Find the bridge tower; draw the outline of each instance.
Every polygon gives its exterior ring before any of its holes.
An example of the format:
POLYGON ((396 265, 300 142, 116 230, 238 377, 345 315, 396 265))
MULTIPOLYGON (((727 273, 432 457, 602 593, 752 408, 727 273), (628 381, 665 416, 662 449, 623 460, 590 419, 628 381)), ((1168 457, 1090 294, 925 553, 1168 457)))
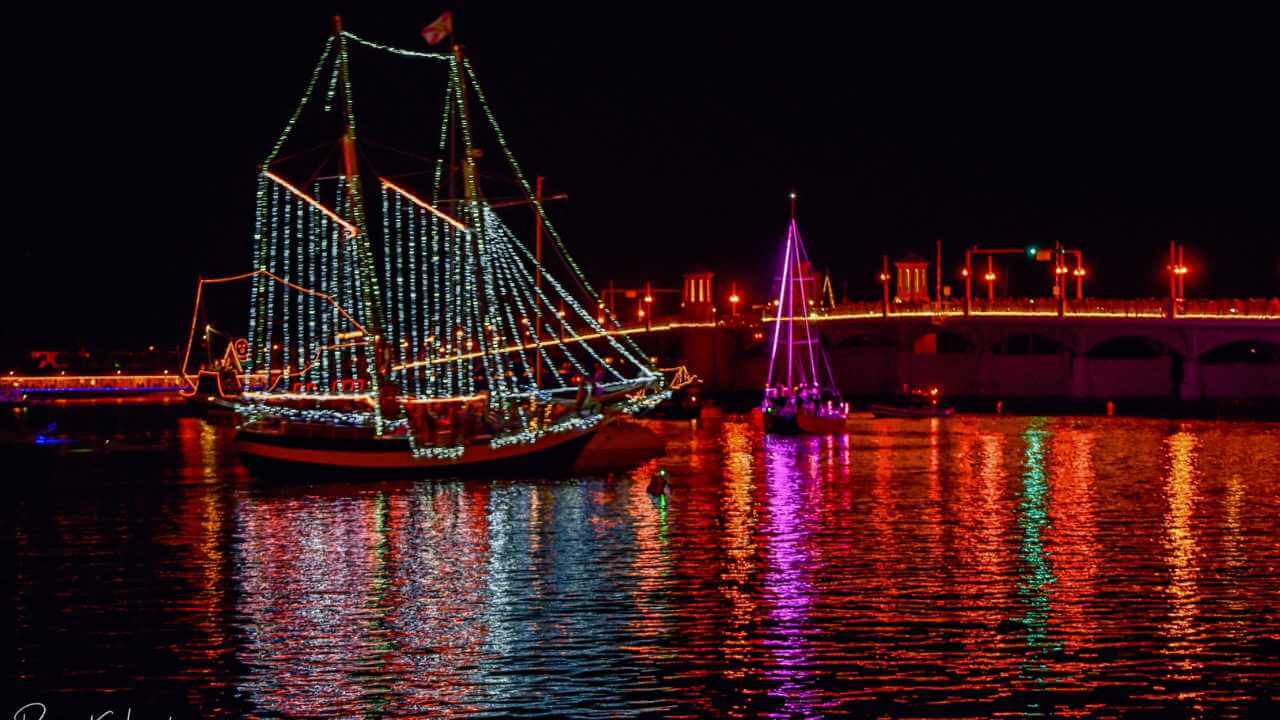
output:
POLYGON ((715 275, 711 271, 699 270, 684 275, 682 298, 682 305, 686 316, 693 321, 708 322, 714 320, 715 310, 715 301, 713 280, 715 275))
POLYGON ((897 273, 896 294, 894 302, 908 304, 927 303, 931 301, 929 289, 928 274, 928 261, 916 255, 912 254, 894 263, 897 273))

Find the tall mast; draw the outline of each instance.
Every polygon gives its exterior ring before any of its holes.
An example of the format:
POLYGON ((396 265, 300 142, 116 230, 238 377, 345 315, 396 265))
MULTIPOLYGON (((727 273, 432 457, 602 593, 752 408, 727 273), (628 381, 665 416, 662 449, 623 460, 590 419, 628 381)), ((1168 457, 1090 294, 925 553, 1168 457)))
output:
MULTIPOLYGON (((536 260, 535 275, 535 332, 540 334, 541 324, 541 304, 536 301, 541 294, 543 250, 542 243, 542 223, 541 204, 543 197, 543 187, 544 177, 539 175, 536 179, 535 202, 534 206, 535 214, 535 256, 536 260)), ((535 388, 541 389, 542 361, 542 353, 540 347, 535 353, 535 388)))
MULTIPOLYGON (((792 276, 785 273, 786 266, 784 263, 784 281, 786 288, 788 301, 787 374, 787 388, 794 393, 793 374, 794 334, 794 308, 795 282, 792 276)), ((796 257, 796 265, 799 265, 799 255, 794 246, 796 238, 795 208, 796 202, 796 194, 793 190, 790 194, 791 217, 788 229, 787 251, 789 255, 788 260, 792 257, 796 257)))
POLYGON ((346 39, 340 16, 334 15, 334 28, 338 51, 337 63, 342 96, 344 132, 342 138, 342 153, 351 211, 356 231, 347 241, 355 243, 356 271, 361 282, 361 303, 365 311, 364 323, 371 335, 373 343, 369 366, 370 385, 374 396, 374 428, 377 435, 382 435, 383 423, 381 406, 383 322, 380 301, 381 293, 369 239, 362 197, 359 170, 356 152, 355 125, 346 39))
POLYGON ((341 142, 345 176, 353 220, 357 231, 350 240, 356 243, 357 267, 362 286, 361 302, 366 313, 365 324, 376 336, 383 332, 378 278, 373 266, 372 249, 369 241, 356 150, 356 134, 346 40, 340 16, 334 16, 334 25, 338 51, 338 66, 339 80, 342 90, 343 121, 344 129, 341 142))
MULTIPOLYGON (((460 43, 453 44, 454 64, 457 89, 457 100, 463 152, 461 169, 464 185, 464 197, 469 208, 478 197, 479 193, 471 137, 467 98, 463 49, 460 43)), ((479 222, 474 218, 468 225, 478 226, 479 222)))
MULTIPOLYGON (((473 265, 475 291, 480 298, 485 297, 482 288, 490 283, 484 255, 486 232, 486 214, 480 204, 481 197, 477 176, 476 159, 479 153, 473 147, 473 140, 468 110, 466 65, 462 45, 455 32, 452 63, 458 116, 457 128, 461 142, 462 155, 460 169, 463 181, 463 199, 470 236, 473 242, 468 242, 468 247, 480 255, 470 261, 473 265)), ((490 368, 485 366, 486 386, 491 394, 496 395, 502 391, 498 375, 490 373, 490 368)), ((492 339, 482 332, 476 338, 481 352, 488 352, 487 344, 492 339)), ((541 340, 535 328, 535 340, 541 340)), ((477 322, 484 323, 485 319, 477 317, 477 322)), ((493 308, 489 307, 487 312, 492 312, 493 308)))

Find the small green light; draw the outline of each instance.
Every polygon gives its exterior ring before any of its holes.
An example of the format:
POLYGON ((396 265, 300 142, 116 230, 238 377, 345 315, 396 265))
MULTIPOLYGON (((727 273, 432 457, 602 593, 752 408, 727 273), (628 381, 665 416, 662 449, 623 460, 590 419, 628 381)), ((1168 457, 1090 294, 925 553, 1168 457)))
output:
POLYGON ((1027 247, 1026 251, 1029 258, 1034 259, 1037 255, 1038 249, 1035 245, 1031 245, 1027 247))

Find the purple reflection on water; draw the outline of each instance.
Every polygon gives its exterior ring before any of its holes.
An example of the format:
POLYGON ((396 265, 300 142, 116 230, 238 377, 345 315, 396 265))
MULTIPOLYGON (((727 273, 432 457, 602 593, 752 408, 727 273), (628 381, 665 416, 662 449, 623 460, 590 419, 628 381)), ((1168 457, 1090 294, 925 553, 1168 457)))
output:
POLYGON ((819 494, 820 476, 808 466, 819 458, 821 438, 765 436, 766 483, 768 518, 763 529, 769 537, 767 569, 764 584, 764 597, 769 608, 769 623, 772 627, 763 640, 777 666, 767 676, 780 683, 778 690, 786 700, 782 710, 784 715, 812 715, 819 695, 812 684, 812 665, 808 640, 805 635, 814 594, 812 575, 814 552, 810 542, 815 496, 819 494))

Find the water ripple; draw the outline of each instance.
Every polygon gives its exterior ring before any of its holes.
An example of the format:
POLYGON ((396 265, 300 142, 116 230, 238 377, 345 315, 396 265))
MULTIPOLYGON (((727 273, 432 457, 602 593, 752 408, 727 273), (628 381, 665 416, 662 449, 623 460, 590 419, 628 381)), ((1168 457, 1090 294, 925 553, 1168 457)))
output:
POLYGON ((160 462, 98 468, 15 498, 16 689, 55 708, 142 706, 261 717, 746 716, 803 717, 839 714, 936 716, 1159 714, 1244 716, 1275 708, 1280 652, 1280 427, 1262 424, 1059 418, 959 418, 949 421, 863 421, 840 438, 766 438, 745 421, 650 424, 669 443, 666 456, 617 475, 554 480, 379 482, 272 487, 240 470, 225 435, 197 421, 181 420, 160 462), (669 474, 673 495, 654 499, 645 488, 659 469, 669 474))

